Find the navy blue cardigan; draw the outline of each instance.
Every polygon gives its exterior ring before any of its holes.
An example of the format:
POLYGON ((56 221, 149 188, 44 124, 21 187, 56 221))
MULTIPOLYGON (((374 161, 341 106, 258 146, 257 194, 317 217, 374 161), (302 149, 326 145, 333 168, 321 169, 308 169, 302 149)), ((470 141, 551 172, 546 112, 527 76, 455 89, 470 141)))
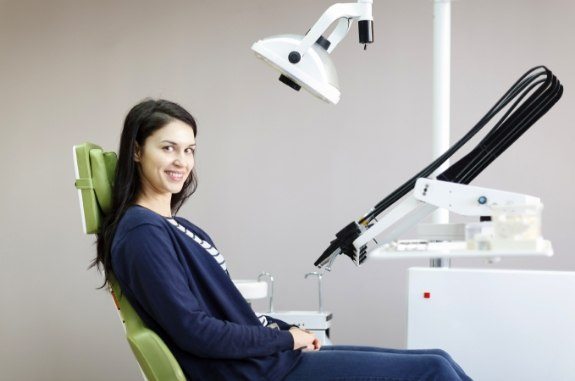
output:
MULTIPOLYGON (((214 258, 200 245, 170 224, 164 217, 144 207, 134 206, 129 208, 119 223, 113 241, 111 253, 113 271, 123 292, 145 324, 163 339, 174 355, 189 380, 282 380, 297 362, 302 352, 293 350, 294 341, 286 323, 268 318, 280 326, 281 330, 264 327, 248 304, 214 258)), ((184 218, 176 217, 177 221, 202 239, 214 244, 207 234, 184 218)))

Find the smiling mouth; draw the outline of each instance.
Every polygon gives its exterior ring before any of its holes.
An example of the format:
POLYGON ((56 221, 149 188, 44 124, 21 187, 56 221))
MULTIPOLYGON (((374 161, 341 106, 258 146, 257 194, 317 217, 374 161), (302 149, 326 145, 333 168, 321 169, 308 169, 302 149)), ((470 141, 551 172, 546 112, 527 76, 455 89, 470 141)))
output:
POLYGON ((180 181, 184 178, 184 174, 183 172, 169 171, 165 171, 165 172, 171 180, 176 181, 180 181))

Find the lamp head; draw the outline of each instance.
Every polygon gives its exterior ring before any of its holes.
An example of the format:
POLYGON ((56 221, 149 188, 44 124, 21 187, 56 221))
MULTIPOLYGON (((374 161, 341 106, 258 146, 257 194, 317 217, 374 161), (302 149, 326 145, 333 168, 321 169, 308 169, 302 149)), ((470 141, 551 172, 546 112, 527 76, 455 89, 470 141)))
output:
POLYGON ((305 55, 300 56, 297 50, 305 36, 293 35, 277 35, 258 41, 252 45, 252 49, 258 58, 262 59, 281 73, 279 80, 298 91, 302 87, 315 96, 331 104, 337 104, 340 99, 339 81, 335 67, 324 44, 319 41, 312 45, 305 55))

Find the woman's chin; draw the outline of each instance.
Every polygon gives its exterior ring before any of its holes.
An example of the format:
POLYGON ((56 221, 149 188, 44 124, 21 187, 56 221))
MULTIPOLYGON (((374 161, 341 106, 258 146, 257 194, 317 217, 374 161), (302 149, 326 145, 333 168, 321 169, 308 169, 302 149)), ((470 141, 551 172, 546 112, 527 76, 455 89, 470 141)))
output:
POLYGON ((178 187, 173 187, 170 189, 170 193, 175 194, 176 194, 180 193, 183 187, 176 188, 178 187))

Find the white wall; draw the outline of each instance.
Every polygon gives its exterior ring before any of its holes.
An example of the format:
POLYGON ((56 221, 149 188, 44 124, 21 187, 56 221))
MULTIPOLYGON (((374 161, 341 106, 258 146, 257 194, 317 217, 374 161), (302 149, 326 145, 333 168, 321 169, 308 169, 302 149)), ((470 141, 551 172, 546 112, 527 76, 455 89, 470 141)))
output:
MULTIPOLYGON (((64 1, 0 0, 0 101, 1 131, 0 170, 3 176, 0 201, 0 365, 3 380, 140 380, 140 376, 107 293, 95 290, 102 278, 86 267, 94 255, 93 237, 83 236, 74 184, 71 145, 89 140, 116 150, 123 118, 132 105, 146 96, 169 98, 189 108, 199 121, 198 154, 199 191, 179 213, 205 228, 217 242, 235 278, 250 278, 265 270, 275 274, 277 309, 308 309, 317 306, 315 281, 302 279, 338 230, 358 217, 430 161, 431 118, 432 4, 431 0, 375 1, 374 8, 376 42, 364 52, 357 42, 356 26, 333 54, 340 78, 343 99, 335 108, 277 83, 276 74, 253 56, 249 48, 255 40, 278 33, 304 33, 332 1, 277 0, 225 1, 64 1)), ((538 195, 545 203, 544 228, 556 251, 555 258, 506 260, 492 268, 575 270, 570 238, 575 224, 571 196, 575 183, 572 85, 575 79, 573 46, 575 3, 568 1, 466 0, 453 2, 452 115, 454 140, 466 132, 525 70, 542 63, 551 68, 566 87, 563 99, 507 152, 480 176, 473 184, 538 195)), ((334 272, 325 277, 325 306, 334 312, 333 341, 403 348, 406 338, 406 268, 428 261, 373 262, 357 269, 344 257, 337 260, 334 272)), ((455 267, 488 266, 480 261, 457 260, 455 267)))

